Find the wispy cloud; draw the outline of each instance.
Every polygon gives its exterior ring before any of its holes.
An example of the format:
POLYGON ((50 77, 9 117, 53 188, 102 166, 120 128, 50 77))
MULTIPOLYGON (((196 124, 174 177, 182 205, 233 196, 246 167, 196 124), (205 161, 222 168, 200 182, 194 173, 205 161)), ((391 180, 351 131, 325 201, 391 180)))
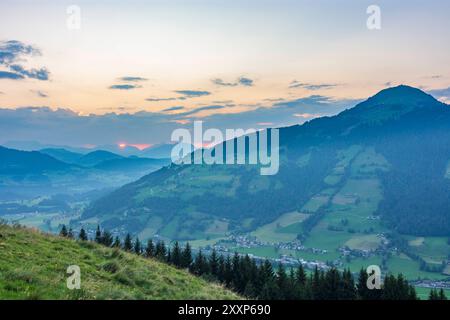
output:
POLYGON ((132 76, 125 76, 118 79, 119 81, 130 82, 143 82, 148 80, 147 78, 132 76))
POLYGON ((238 85, 238 83, 236 82, 226 82, 222 79, 220 78, 216 78, 211 80, 212 83, 219 86, 226 86, 233 87, 238 85))
POLYGON ((178 116, 182 116, 186 117, 187 116, 191 116, 198 113, 202 111, 215 110, 223 109, 226 107, 222 105, 210 105, 208 106, 204 106, 200 107, 178 114, 178 116))
POLYGON ((211 92, 207 91, 189 90, 177 90, 173 92, 190 98, 195 97, 207 96, 211 94, 211 92))
POLYGON ((142 88, 141 87, 140 85, 130 84, 115 84, 117 85, 112 85, 108 88, 110 89, 117 90, 130 90, 138 88, 142 88))
POLYGON ((211 80, 212 83, 218 86, 224 86, 231 87, 235 87, 240 85, 245 86, 253 86, 253 82, 255 82, 251 79, 246 77, 240 77, 234 82, 227 82, 220 78, 216 78, 211 80))
POLYGON ((48 94, 43 91, 37 90, 30 90, 31 92, 35 94, 39 97, 44 98, 48 98, 48 94))
POLYGON ((184 106, 172 106, 174 107, 170 107, 162 110, 162 112, 166 112, 177 111, 185 109, 184 106))
POLYGON ((187 98, 183 97, 177 97, 161 98, 156 98, 152 97, 154 98, 147 98, 146 101, 153 102, 169 101, 184 100, 187 98))
POLYGON ((262 101, 273 102, 278 102, 285 101, 285 99, 283 98, 267 98, 262 101))
POLYGON ((245 77, 240 77, 238 80, 239 84, 240 84, 244 86, 253 86, 253 80, 245 77))
POLYGON ((319 84, 303 83, 296 80, 294 80, 289 84, 289 88, 303 88, 307 90, 314 91, 324 89, 330 89, 340 85, 338 84, 331 84, 325 83, 319 84))
POLYGON ((450 100, 450 87, 446 87, 448 88, 436 89, 432 90, 428 90, 428 93, 432 95, 436 98, 441 99, 450 100))
POLYGON ((31 78, 39 80, 49 80, 49 71, 45 68, 35 69, 31 69, 27 70, 20 65, 14 64, 16 65, 10 65, 10 69, 21 75, 25 77, 31 78))
POLYGON ((5 71, 0 71, 0 79, 6 79, 17 80, 24 79, 24 76, 16 73, 5 71))
POLYGON ((152 97, 145 99, 146 101, 153 102, 176 101, 183 101, 187 99, 199 97, 203 96, 207 96, 211 94, 212 93, 208 91, 188 90, 177 90, 175 91, 174 92, 181 96, 171 97, 152 97))
POLYGON ((44 81, 49 80, 50 72, 45 67, 37 69, 33 68, 29 69, 24 68, 19 62, 25 61, 27 57, 37 56, 41 55, 41 51, 34 46, 28 45, 16 40, 0 41, 0 66, 7 69, 7 70, 0 71, 0 79, 23 80, 21 79, 30 78, 44 81))

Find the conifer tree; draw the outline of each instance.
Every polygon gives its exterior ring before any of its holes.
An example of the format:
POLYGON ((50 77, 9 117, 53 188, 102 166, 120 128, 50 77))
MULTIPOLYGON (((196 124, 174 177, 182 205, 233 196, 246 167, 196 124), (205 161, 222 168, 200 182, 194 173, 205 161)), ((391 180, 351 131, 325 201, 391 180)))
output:
POLYGON ((214 276, 218 276, 219 262, 216 250, 214 249, 213 249, 211 254, 209 257, 209 269, 212 275, 214 276))
POLYGON ((166 261, 167 259, 166 254, 167 256, 167 249, 165 245, 164 241, 158 241, 157 246, 156 244, 155 257, 158 259, 162 261, 166 261))
POLYGON ((73 239, 74 238, 74 234, 72 228, 69 228, 69 230, 67 236, 68 238, 73 239))
POLYGON ((121 242, 118 236, 116 236, 114 241, 112 247, 116 248, 120 248, 121 246, 121 242))
POLYGON ((82 241, 87 241, 88 239, 87 234, 84 228, 81 228, 80 231, 79 235, 79 239, 82 241))
POLYGON ((220 255, 218 259, 218 273, 217 277, 218 279, 221 283, 225 282, 225 260, 223 256, 224 255, 220 255))
POLYGON ((147 244, 145 252, 145 256, 149 258, 154 256, 155 254, 155 248, 152 240, 150 238, 147 242, 147 244))
POLYGON ((126 251, 132 251, 133 247, 132 240, 130 234, 128 233, 125 238, 123 246, 123 249, 126 251))
POLYGON ((340 286, 339 299, 348 300, 355 300, 356 298, 356 290, 354 280, 351 272, 349 268, 343 272, 341 281, 342 281, 340 286))
POLYGON ((230 287, 232 283, 233 275, 233 270, 231 257, 228 254, 225 260, 225 268, 224 277, 224 281, 227 287, 230 287))
POLYGON ((201 250, 200 249, 197 255, 194 260, 192 268, 194 274, 201 275, 208 273, 208 266, 207 261, 201 250))
POLYGON ((296 280, 299 285, 303 287, 306 285, 306 281, 307 279, 306 274, 304 268, 302 264, 301 263, 297 269, 296 276, 296 280))
POLYGON ((133 250, 135 254, 140 255, 141 255, 142 251, 142 248, 141 243, 138 237, 136 237, 136 241, 135 239, 133 250))
POLYGON ((288 286, 288 278, 284 267, 281 263, 278 265, 277 276, 277 284, 279 291, 278 299, 287 299, 286 294, 286 293, 288 286))
POLYGON ((431 289, 429 295, 428 299, 431 300, 438 300, 438 294, 435 289, 431 289))
POLYGON ((65 224, 63 224, 60 232, 60 236, 65 237, 69 236, 68 235, 68 232, 65 224))
POLYGON ((172 252, 171 262, 177 267, 181 267, 182 265, 182 255, 180 247, 178 241, 176 241, 173 247, 172 252))
POLYGON ((112 234, 108 231, 104 231, 100 239, 100 243, 108 247, 111 247, 113 243, 114 240, 112 234))
POLYGON ((357 292, 359 299, 364 300, 371 300, 369 289, 367 288, 367 284, 368 276, 367 271, 362 268, 359 273, 359 275, 357 285, 357 292))
POLYGON ((439 300, 447 300, 447 298, 443 289, 441 288, 439 292, 439 300))
POLYGON ((100 228, 100 227, 98 224, 97 227, 95 235, 95 242, 100 243, 102 242, 102 234, 100 228))
POLYGON ((184 268, 189 268, 192 263, 192 253, 191 248, 189 243, 186 243, 185 247, 182 253, 182 265, 180 265, 184 268))

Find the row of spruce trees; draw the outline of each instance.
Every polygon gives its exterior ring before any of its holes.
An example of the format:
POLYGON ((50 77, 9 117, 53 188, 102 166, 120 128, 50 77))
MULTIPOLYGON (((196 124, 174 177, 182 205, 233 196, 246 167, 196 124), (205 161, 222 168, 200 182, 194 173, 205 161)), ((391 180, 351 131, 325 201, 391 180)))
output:
MULTIPOLYGON (((324 271, 317 268, 308 276, 302 265, 288 270, 280 263, 275 270, 268 259, 261 263, 247 255, 243 256, 236 253, 232 255, 220 255, 213 249, 209 255, 205 255, 200 249, 195 256, 188 242, 183 248, 176 241, 170 249, 162 240, 155 243, 151 240, 144 246, 137 237, 134 241, 128 233, 123 242, 118 237, 114 238, 110 232, 101 230, 98 225, 93 241, 108 247, 115 247, 130 252, 170 264, 178 268, 187 269, 192 273, 208 280, 221 283, 228 288, 248 298, 268 300, 281 299, 297 300, 417 300, 416 290, 401 274, 397 276, 387 274, 381 289, 375 289, 371 290, 367 288, 368 273, 364 270, 360 271, 356 281, 349 269, 341 272, 334 268, 324 271)), ((432 290, 429 298, 433 300, 447 300, 443 291, 432 290)), ((72 230, 63 225, 59 235, 66 237, 75 238, 72 230)), ((79 233, 78 238, 83 241, 89 241, 86 231, 82 228, 79 233)))

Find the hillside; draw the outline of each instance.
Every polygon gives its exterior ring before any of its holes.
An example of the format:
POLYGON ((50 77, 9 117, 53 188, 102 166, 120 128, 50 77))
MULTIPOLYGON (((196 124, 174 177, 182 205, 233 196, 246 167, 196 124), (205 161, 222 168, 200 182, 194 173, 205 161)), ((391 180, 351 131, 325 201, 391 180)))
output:
POLYGON ((56 159, 66 163, 72 164, 76 164, 77 161, 82 157, 83 157, 83 154, 70 151, 63 148, 47 148, 39 150, 40 153, 46 154, 56 159))
POLYGON ((280 153, 281 163, 279 173, 273 176, 260 176, 257 166, 219 165, 189 165, 164 168, 122 188, 93 204, 84 214, 84 218, 96 217, 107 228, 124 228, 131 232, 149 235, 157 233, 169 238, 192 239, 222 236, 229 231, 250 231, 272 222, 288 213, 298 212, 297 226, 289 229, 295 235, 303 233, 304 227, 299 223, 317 213, 316 221, 326 216, 330 226, 352 216, 352 223, 345 226, 362 233, 367 229, 381 229, 377 220, 365 228, 368 216, 382 217, 383 225, 407 234, 443 236, 450 234, 450 181, 447 166, 450 159, 450 108, 418 89, 405 86, 399 86, 381 92, 362 103, 335 116, 316 119, 303 125, 280 129, 280 153), (359 216, 355 221, 355 211, 359 216))
POLYGON ((7 148, 0 146, 0 174, 16 175, 29 174, 35 174, 37 175, 47 171, 67 170, 71 166, 48 155, 33 151, 32 152, 26 151, 21 151, 7 148))
POLYGON ((48 235, 35 230, 0 225, 0 299, 236 299, 236 295, 218 285, 211 284, 186 272, 161 263, 154 260, 136 256, 122 251, 108 248, 89 242, 81 242, 48 235), (78 265, 81 270, 81 290, 67 290, 66 285, 67 275, 66 270, 69 265, 78 265))
POLYGON ((101 162, 118 159, 123 159, 123 157, 117 154, 108 151, 98 150, 97 150, 84 155, 77 160, 77 164, 82 166, 89 167, 97 165, 101 163, 101 162))

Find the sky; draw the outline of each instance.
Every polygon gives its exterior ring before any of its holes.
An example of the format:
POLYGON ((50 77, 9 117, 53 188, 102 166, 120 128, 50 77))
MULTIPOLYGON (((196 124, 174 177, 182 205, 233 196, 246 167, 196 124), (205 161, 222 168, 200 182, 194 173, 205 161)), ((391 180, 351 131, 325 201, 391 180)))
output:
POLYGON ((417 1, 331 0, 325 1, 250 0, 116 1, 41 1, 1 0, 0 8, 0 144, 10 140, 38 140, 43 143, 66 144, 82 146, 124 142, 130 144, 155 144, 168 141, 174 128, 189 125, 197 118, 222 128, 241 126, 254 128, 295 124, 323 115, 334 114, 387 87, 406 84, 422 88, 444 101, 450 101, 450 18, 450 2, 445 0, 417 1), (380 29, 368 29, 369 5, 377 5, 380 9, 380 29))

